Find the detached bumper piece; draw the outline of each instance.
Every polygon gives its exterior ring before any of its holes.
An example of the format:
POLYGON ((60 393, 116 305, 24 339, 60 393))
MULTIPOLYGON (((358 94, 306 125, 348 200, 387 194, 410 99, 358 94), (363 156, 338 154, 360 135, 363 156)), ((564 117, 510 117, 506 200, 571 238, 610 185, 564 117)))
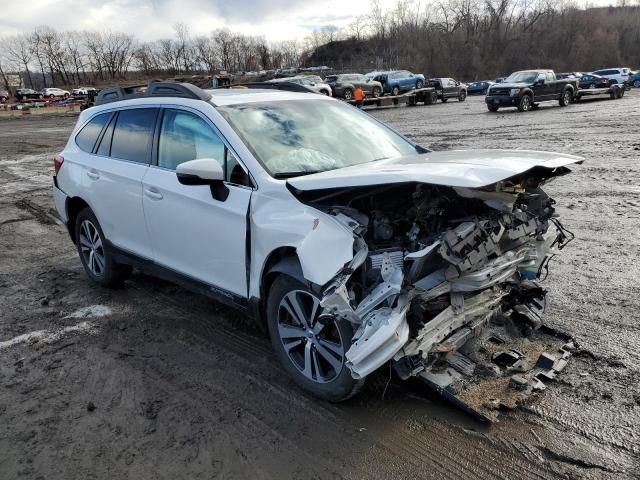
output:
POLYGON ((513 409, 525 404, 536 393, 545 389, 545 384, 554 379, 559 372, 563 370, 576 345, 569 337, 545 326, 528 332, 526 338, 521 335, 519 326, 506 316, 496 315, 478 335, 468 340, 457 350, 453 350, 460 339, 470 335, 467 331, 458 331, 432 350, 438 356, 433 363, 416 375, 421 380, 448 400, 482 421, 496 421, 500 410, 513 409))

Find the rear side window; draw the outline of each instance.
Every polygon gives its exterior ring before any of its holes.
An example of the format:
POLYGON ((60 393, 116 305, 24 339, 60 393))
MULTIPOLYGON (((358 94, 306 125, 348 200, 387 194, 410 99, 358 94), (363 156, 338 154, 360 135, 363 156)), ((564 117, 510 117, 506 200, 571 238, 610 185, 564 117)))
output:
POLYGON ((111 146, 111 157, 141 163, 148 163, 150 149, 157 109, 153 108, 144 108, 140 109, 133 109, 123 110, 119 112, 114 131, 111 146))
POLYGON ((111 115, 111 112, 97 115, 90 120, 79 132, 76 137, 76 143, 81 150, 88 153, 92 153, 97 140, 101 132, 111 115))

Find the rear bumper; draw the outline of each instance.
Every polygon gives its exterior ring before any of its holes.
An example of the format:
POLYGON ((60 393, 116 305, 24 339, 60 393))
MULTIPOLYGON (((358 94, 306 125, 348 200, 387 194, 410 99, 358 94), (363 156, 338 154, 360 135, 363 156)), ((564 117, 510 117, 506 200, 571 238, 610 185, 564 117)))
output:
POLYGON ((517 106, 520 98, 516 96, 498 95, 485 96, 485 101, 487 105, 494 106, 502 107, 507 106, 517 106))
POLYGON ((56 210, 60 219, 64 224, 68 224, 68 217, 66 209, 66 203, 68 196, 58 187, 57 180, 56 176, 53 177, 54 182, 53 193, 53 197, 56 210))

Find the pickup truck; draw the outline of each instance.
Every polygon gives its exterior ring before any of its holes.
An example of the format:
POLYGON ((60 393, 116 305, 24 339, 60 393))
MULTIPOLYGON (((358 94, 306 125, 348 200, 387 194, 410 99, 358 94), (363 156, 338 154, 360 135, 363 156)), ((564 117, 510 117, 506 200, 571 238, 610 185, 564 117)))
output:
POLYGON ((558 79, 552 70, 528 70, 513 73, 502 82, 491 86, 488 91, 485 100, 489 111, 496 112, 502 107, 516 107, 521 112, 525 112, 537 107, 540 102, 549 101, 558 101, 561 106, 567 106, 573 99, 578 90, 578 79, 574 78, 558 79))

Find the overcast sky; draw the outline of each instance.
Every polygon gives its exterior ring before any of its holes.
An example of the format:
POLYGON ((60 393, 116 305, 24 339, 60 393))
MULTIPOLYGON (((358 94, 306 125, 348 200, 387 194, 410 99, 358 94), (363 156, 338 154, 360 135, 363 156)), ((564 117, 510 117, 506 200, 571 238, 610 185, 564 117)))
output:
MULTIPOLYGON (((329 25, 340 27, 348 25, 356 15, 366 15, 371 7, 371 0, 56 0, 0 0, 0 35, 28 31, 40 25, 48 25, 58 30, 107 30, 131 33, 144 40, 152 40, 172 36, 175 22, 185 22, 193 35, 207 33, 217 28, 224 27, 250 35, 261 35, 270 41, 303 38, 313 30, 329 25)), ((601 5, 615 4, 615 0, 589 0, 589 3, 601 5)), ((390 8, 397 0, 380 0, 383 7, 390 8)))

